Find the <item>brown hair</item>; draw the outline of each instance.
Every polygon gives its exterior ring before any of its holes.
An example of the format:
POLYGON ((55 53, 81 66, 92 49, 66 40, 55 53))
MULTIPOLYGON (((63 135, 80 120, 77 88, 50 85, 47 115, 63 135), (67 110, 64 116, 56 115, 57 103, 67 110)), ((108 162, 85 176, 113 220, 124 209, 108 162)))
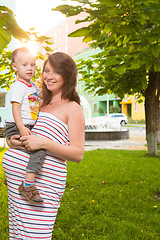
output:
POLYGON ((51 91, 48 90, 43 80, 43 72, 48 61, 55 71, 62 75, 64 82, 62 92, 62 99, 66 99, 70 101, 74 101, 80 104, 80 98, 76 90, 77 80, 77 68, 76 64, 72 58, 68 55, 62 52, 57 52, 48 56, 48 57, 44 63, 42 71, 42 86, 43 98, 44 102, 43 105, 46 105, 50 103, 52 96, 52 95, 51 91))
POLYGON ((25 47, 23 47, 15 49, 12 53, 12 63, 16 62, 15 61, 15 57, 16 58, 18 52, 21 51, 27 53, 31 53, 32 54, 30 50, 29 49, 25 47))

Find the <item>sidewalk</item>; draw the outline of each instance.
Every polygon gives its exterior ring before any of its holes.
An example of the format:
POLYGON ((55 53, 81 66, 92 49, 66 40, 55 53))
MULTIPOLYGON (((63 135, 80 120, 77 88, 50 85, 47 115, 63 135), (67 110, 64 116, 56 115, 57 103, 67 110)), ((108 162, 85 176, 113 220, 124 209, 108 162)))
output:
POLYGON ((147 150, 147 143, 145 137, 145 128, 129 128, 129 139, 113 141, 86 141, 85 144, 85 151, 88 151, 98 149, 96 148, 103 149, 117 149, 134 150, 147 150))

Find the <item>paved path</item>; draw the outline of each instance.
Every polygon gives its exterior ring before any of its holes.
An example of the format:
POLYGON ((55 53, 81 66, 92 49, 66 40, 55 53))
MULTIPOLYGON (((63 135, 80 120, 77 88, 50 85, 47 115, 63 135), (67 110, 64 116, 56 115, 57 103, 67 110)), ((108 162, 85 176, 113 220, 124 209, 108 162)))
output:
MULTIPOLYGON (((147 143, 145 139, 145 129, 144 127, 140 127, 136 128, 137 127, 132 127, 127 129, 129 129, 129 139, 124 140, 110 141, 86 141, 85 144, 85 150, 87 151, 94 150, 98 148, 103 149, 119 149, 138 150, 147 150, 147 146, 146 145, 147 143)), ((7 147, 7 145, 4 139, 2 138, 0 138, 0 147, 7 147)))
POLYGON ((133 127, 127 129, 129 129, 129 139, 124 140, 108 141, 86 141, 85 148, 86 151, 94 150, 98 148, 103 149, 118 149, 135 150, 147 150, 147 149, 146 143, 147 144, 145 137, 145 129, 144 127, 140 127, 136 128, 136 127, 131 128, 133 127))

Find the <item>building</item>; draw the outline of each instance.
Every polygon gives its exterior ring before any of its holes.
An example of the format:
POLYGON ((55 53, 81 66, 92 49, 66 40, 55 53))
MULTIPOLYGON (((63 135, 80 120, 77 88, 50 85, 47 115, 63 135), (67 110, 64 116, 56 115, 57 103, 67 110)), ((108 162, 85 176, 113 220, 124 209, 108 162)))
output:
POLYGON ((77 16, 74 16, 66 18, 63 22, 60 23, 56 26, 46 33, 47 36, 52 38, 54 42, 53 47, 54 51, 61 51, 66 53, 70 55, 71 56, 73 56, 84 49, 88 47, 88 45, 82 41, 83 39, 82 37, 78 37, 74 38, 68 37, 68 35, 79 28, 84 27, 88 25, 88 23, 83 23, 75 24, 75 21, 78 19, 82 20, 83 19, 86 17, 86 13, 82 13, 77 16))
MULTIPOLYGON (((94 50, 90 48, 87 44, 83 42, 83 38, 81 37, 71 38, 73 37, 68 37, 68 35, 79 28, 88 26, 88 23, 83 23, 75 24, 76 19, 83 19, 87 16, 86 13, 82 13, 77 16, 73 16, 65 19, 64 21, 53 28, 48 32, 46 34, 47 36, 52 38, 54 42, 53 46, 53 50, 56 51, 61 51, 66 53, 73 57, 76 61, 82 58, 85 59, 89 58, 92 55, 96 53, 101 50, 94 50)), ((85 98, 88 102, 91 109, 90 108, 92 117, 93 116, 97 116, 104 115, 106 111, 108 114, 109 112, 109 106, 113 105, 121 107, 122 106, 118 103, 122 100, 118 98, 115 98, 114 94, 99 96, 95 95, 94 97, 94 93, 90 94, 86 92, 84 92, 84 82, 79 81, 77 89, 81 97, 85 98)), ((79 78, 80 80, 80 75, 79 78)))
POLYGON ((120 103, 122 106, 122 112, 128 116, 131 117, 132 120, 145 120, 145 112, 144 99, 141 100, 141 102, 138 101, 137 96, 135 93, 134 96, 129 96, 125 95, 124 99, 120 103))

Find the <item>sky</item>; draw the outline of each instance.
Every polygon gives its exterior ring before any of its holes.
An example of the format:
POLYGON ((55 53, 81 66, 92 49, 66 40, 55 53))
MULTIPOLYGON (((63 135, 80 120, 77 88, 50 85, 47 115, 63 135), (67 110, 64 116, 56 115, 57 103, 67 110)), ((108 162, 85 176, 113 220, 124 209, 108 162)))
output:
POLYGON ((34 27, 36 31, 40 32, 40 34, 43 34, 53 27, 55 26, 66 18, 65 15, 64 15, 59 12, 55 12, 50 10, 58 5, 70 3, 72 1, 52 0, 16 0, 16 13, 15 11, 17 23, 26 31, 33 27, 34 27))
MULTIPOLYGON (((23 30, 27 31, 31 28, 35 28, 35 32, 39 32, 39 35, 43 35, 58 24, 66 19, 65 15, 59 12, 51 11, 52 8, 54 8, 59 5, 66 4, 73 4, 73 1, 69 0, 64 0, 66 1, 60 0, 15 0, 16 2, 16 6, 15 17, 18 24, 23 30)), ((19 41, 20 40, 16 40, 15 43, 15 47, 20 47, 25 46, 29 48, 35 55, 38 50, 38 46, 34 41, 30 41, 25 44, 24 43, 19 41)))
MULTIPOLYGON (((43 35, 58 24, 66 19, 66 16, 57 11, 58 12, 52 11, 51 10, 51 9, 57 7, 55 6, 66 4, 71 4, 69 5, 77 4, 72 0, 13 0, 0 0, 0 5, 4 5, 10 8, 13 12, 15 16, 16 20, 18 24, 23 30, 27 31, 31 28, 35 28, 35 32, 39 32, 39 35, 43 35)), ((9 45, 9 50, 13 48, 18 47, 24 46, 24 43, 19 41, 20 40, 15 40, 15 42, 11 41, 9 45)), ((31 41, 27 43, 26 47, 30 48, 35 54, 37 50, 37 45, 32 41, 31 41)))

